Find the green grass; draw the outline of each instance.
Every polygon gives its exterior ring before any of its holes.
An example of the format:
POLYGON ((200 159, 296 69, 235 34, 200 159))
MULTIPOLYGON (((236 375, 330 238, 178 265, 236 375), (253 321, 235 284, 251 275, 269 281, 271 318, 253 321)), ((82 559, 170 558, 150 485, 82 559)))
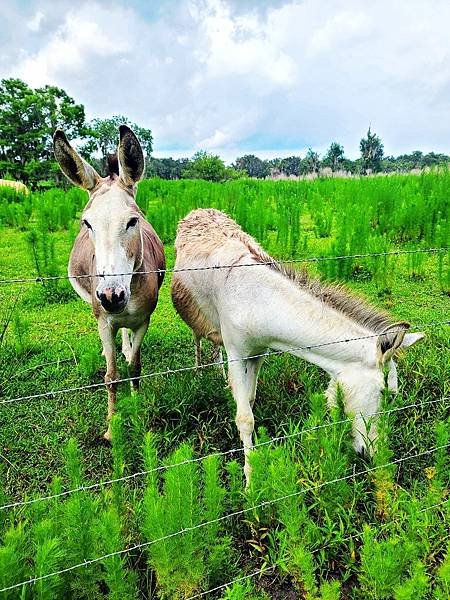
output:
MULTIPOLYGON (((64 576, 34 592, 40 597, 98 597, 109 589, 112 597, 133 597, 158 590, 162 597, 182 597, 243 575, 263 565, 276 565, 272 592, 264 578, 238 584, 226 592, 226 598, 288 597, 337 598, 333 580, 340 582, 342 598, 420 597, 419 586, 437 597, 449 582, 444 560, 448 543, 448 507, 420 513, 416 511, 448 496, 448 461, 425 456, 388 472, 329 488, 222 523, 216 533, 217 553, 209 558, 214 544, 206 535, 184 541, 185 555, 168 560, 155 549, 144 556, 136 554, 64 576)), ((142 452, 145 432, 152 431, 152 447, 158 461, 191 455, 197 456, 241 446, 234 423, 234 402, 218 370, 143 379, 140 398, 130 399, 127 384, 119 386, 122 443, 117 440, 114 451, 101 440, 105 428, 106 394, 104 388, 0 405, 1 496, 6 501, 20 500, 74 485, 74 473, 64 449, 71 438, 78 449, 82 482, 89 483, 143 469, 150 457, 142 452)), ((241 468, 226 459, 218 466, 224 498, 210 503, 220 489, 210 473, 208 493, 201 466, 182 476, 194 492, 190 500, 176 488, 176 477, 147 483, 143 477, 119 490, 79 495, 81 500, 65 500, 0 513, 3 525, 0 573, 17 573, 11 581, 75 564, 83 552, 70 529, 84 519, 93 537, 84 543, 92 558, 154 535, 160 518, 162 531, 169 532, 179 524, 180 512, 192 511, 191 522, 206 521, 215 503, 222 514, 351 472, 372 467, 372 462, 353 455, 345 428, 334 426, 317 435, 308 434, 278 447, 264 446, 254 454, 254 481, 248 494, 243 493, 241 468), (24 565, 10 565, 12 548, 24 558, 24 565), (151 488, 159 512, 149 517, 151 488)), ((177 219, 196 206, 216 206, 225 209, 277 257, 328 255, 445 244, 448 173, 431 175, 317 182, 234 182, 224 185, 195 182, 142 182, 138 199, 164 240, 169 268, 174 262, 172 244, 177 219)), ((5 399, 102 381, 104 364, 94 316, 66 282, 45 288, 41 283, 1 285, 0 326, 9 321, 0 350, 0 395, 5 399)), ((412 325, 448 319, 448 254, 356 260, 308 266, 311 271, 346 280, 348 286, 412 325)), ((321 393, 328 383, 322 371, 289 356, 267 358, 261 373, 254 413, 261 439, 290 433, 338 417, 325 414, 321 393)), ((38 245, 41 274, 65 273, 82 197, 72 192, 66 201, 73 207, 63 211, 64 195, 47 191, 45 215, 39 208, 39 196, 32 197, 33 212, 19 223, 5 222, 0 232, 0 279, 36 275, 36 262, 27 239, 30 229, 53 247, 51 255, 38 245), (48 224, 58 214, 58 227, 48 224)), ((399 362, 400 393, 384 400, 387 408, 449 396, 449 332, 446 326, 426 330, 427 338, 407 352, 399 362)), ((172 308, 168 275, 143 346, 142 373, 194 364, 192 334, 172 308)), ((422 452, 448 436, 448 401, 394 413, 386 425, 386 438, 376 461, 422 452)), ((120 375, 127 377, 126 364, 120 359, 120 375)), ((3 204, 21 203, 8 197, 3 204)), ((24 597, 35 597, 29 588, 24 597)))

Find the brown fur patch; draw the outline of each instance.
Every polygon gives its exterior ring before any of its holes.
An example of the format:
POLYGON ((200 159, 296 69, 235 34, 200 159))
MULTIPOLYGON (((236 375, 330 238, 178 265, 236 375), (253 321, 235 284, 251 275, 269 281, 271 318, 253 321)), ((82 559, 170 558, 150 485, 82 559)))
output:
POLYGON ((221 334, 216 331, 212 325, 206 318, 204 314, 187 287, 180 281, 179 277, 174 276, 171 288, 172 300, 176 310, 182 318, 193 330, 198 337, 203 337, 218 345, 222 343, 221 334))
MULTIPOLYGON (((191 256, 207 256, 215 249, 221 246, 229 239, 234 239, 241 242, 256 263, 269 263, 267 266, 293 282, 305 291, 334 309, 340 312, 374 333, 380 333, 392 324, 392 319, 385 312, 370 305, 364 300, 352 294, 342 285, 331 285, 309 276, 305 270, 299 271, 288 267, 278 262, 262 249, 260 245, 233 220, 224 213, 215 209, 197 209, 188 214, 179 224, 177 232, 176 247, 177 252, 184 251, 191 256)), ((181 308, 186 311, 186 307, 181 308)))

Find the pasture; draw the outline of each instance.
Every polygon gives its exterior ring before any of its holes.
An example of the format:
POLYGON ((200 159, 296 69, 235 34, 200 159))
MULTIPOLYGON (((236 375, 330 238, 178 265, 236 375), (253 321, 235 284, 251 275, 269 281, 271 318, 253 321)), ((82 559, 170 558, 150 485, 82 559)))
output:
MULTIPOLYGON (((144 376, 194 365, 194 348, 191 332, 174 311, 170 298, 170 276, 168 272, 143 346, 141 394, 131 397, 128 383, 119 384, 112 448, 102 438, 107 397, 103 385, 77 390, 103 382, 105 365, 91 307, 78 298, 67 280, 44 279, 64 274, 87 195, 76 188, 24 195, 12 188, 0 188, 0 280, 42 278, 33 282, 0 283, 0 530, 0 598, 187 598, 203 597, 252 600, 279 599, 448 598, 450 593, 449 478, 449 325, 450 263, 450 251, 415 252, 448 246, 450 173, 446 170, 418 175, 280 182, 243 180, 220 184, 192 181, 145 180, 139 184, 137 202, 164 242, 168 269, 174 265, 173 242, 178 221, 195 207, 213 207, 226 211, 276 259, 306 259, 296 265, 329 280, 342 282, 427 337, 399 360, 399 394, 384 396, 378 450, 372 459, 353 453, 349 424, 340 408, 328 412, 323 395, 328 380, 320 370, 288 355, 268 356, 261 372, 254 411, 258 448, 252 455, 253 476, 249 490, 244 488, 240 443, 234 421, 235 404, 218 368, 144 376), (131 476, 124 480, 87 489, 82 487, 131 476), (358 253, 373 256, 333 259, 358 253), (36 582, 10 587, 36 577, 36 582), (307 262, 312 256, 330 259, 307 262)), ((126 363, 119 359, 120 377, 127 378, 126 363)), ((206 343, 204 360, 209 361, 211 350, 206 343)))

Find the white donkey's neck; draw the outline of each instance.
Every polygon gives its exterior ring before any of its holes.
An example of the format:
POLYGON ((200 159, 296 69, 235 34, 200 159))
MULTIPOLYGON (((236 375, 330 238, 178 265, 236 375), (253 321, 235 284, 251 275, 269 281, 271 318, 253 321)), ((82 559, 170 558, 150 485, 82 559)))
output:
MULTIPOLYGON (((236 269, 234 274, 229 277, 225 285, 232 285, 236 290, 239 284, 238 300, 235 306, 230 294, 225 293, 219 309, 223 316, 226 311, 233 322, 238 320, 243 336, 252 341, 252 350, 267 347, 292 353, 320 366, 332 375, 339 371, 343 363, 361 363, 366 366, 374 366, 376 362, 376 343, 377 335, 374 330, 358 322, 314 294, 309 288, 266 266, 236 269), (342 339, 342 343, 332 343, 342 339)), ((220 320, 228 322, 228 318, 220 320)))

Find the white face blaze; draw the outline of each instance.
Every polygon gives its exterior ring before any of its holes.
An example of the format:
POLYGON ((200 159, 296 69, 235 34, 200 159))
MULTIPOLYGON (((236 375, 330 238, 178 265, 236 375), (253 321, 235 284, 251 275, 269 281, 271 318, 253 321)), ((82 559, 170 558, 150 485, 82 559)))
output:
POLYGON ((105 310, 112 313, 122 312, 126 306, 131 294, 131 287, 132 272, 140 266, 142 247, 139 214, 129 202, 128 194, 117 184, 113 183, 106 191, 100 190, 94 196, 90 207, 85 210, 82 217, 83 227, 87 227, 95 252, 97 273, 105 276, 99 278, 95 294, 105 310))

